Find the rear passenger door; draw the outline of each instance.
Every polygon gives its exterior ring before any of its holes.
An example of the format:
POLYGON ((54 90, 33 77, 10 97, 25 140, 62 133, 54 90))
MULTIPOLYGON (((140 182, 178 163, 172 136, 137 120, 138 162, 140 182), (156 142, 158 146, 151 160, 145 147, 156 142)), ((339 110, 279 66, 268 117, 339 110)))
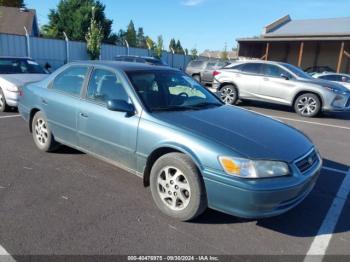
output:
POLYGON ((128 94, 121 80, 121 76, 117 73, 104 68, 93 68, 84 98, 84 103, 78 112, 78 129, 79 147, 117 163, 130 168, 135 168, 135 158, 137 131, 139 120, 139 115, 129 116, 124 112, 111 111, 107 109, 107 101, 115 99, 131 102, 128 94))
POLYGON ((241 66, 240 67, 240 71, 236 73, 235 74, 235 83, 237 86, 239 90, 239 96, 242 98, 251 98, 249 99, 259 98, 259 91, 263 75, 262 74, 262 64, 260 63, 247 63, 241 66))
POLYGON ((85 82, 86 84, 89 67, 87 66, 74 65, 69 67, 56 76, 54 80, 51 83, 43 96, 39 98, 42 105, 42 109, 47 117, 49 125, 56 139, 61 140, 71 145, 76 146, 77 144, 77 112, 81 104, 81 91, 85 82))

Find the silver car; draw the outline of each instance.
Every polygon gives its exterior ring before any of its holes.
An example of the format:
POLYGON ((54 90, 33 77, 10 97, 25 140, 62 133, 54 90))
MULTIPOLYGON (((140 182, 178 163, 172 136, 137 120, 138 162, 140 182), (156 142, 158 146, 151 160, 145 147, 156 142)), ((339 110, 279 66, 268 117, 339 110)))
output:
POLYGON ((228 65, 230 63, 218 60, 192 60, 187 66, 185 72, 192 77, 198 82, 202 83, 203 84, 209 84, 211 85, 213 81, 213 72, 228 65))
POLYGON ((343 86, 336 83, 314 78, 309 75, 297 67, 286 63, 263 61, 247 61, 233 64, 214 72, 213 91, 217 92, 222 100, 226 103, 231 104, 235 104, 238 99, 245 100, 256 100, 292 106, 299 115, 307 117, 313 117, 322 111, 350 111, 350 91, 343 86))

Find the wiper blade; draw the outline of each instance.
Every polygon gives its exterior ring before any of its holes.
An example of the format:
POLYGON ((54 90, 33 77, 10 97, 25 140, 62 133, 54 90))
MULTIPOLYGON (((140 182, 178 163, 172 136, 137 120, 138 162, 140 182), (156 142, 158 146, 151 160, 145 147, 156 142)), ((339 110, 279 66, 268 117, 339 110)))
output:
POLYGON ((193 108, 192 107, 182 106, 168 106, 170 107, 157 108, 153 108, 152 111, 178 111, 193 110, 193 108))
POLYGON ((223 105, 219 103, 205 102, 201 102, 203 103, 194 104, 196 105, 190 105, 193 107, 197 107, 195 108, 200 107, 215 106, 221 106, 223 105))

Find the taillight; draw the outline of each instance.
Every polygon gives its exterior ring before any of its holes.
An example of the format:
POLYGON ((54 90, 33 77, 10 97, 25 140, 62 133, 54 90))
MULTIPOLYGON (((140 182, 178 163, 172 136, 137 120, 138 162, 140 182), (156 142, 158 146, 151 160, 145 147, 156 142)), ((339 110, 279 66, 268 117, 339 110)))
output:
POLYGON ((214 77, 220 74, 222 72, 216 71, 214 71, 213 74, 214 77))

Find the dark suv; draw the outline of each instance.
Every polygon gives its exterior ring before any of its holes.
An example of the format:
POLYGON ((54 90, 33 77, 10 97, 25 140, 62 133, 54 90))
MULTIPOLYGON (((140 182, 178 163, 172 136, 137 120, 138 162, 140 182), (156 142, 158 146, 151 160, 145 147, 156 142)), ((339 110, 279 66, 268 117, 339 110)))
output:
POLYGON ((218 60, 193 60, 187 65, 186 69, 186 73, 191 76, 196 80, 201 83, 206 84, 212 84, 213 80, 213 72, 218 69, 222 68, 225 66, 229 64, 229 62, 226 62, 218 60))
POLYGON ((126 56, 119 56, 115 57, 115 61, 119 61, 130 62, 144 63, 159 66, 169 66, 166 64, 161 60, 153 57, 143 56, 130 56, 124 55, 126 56))

